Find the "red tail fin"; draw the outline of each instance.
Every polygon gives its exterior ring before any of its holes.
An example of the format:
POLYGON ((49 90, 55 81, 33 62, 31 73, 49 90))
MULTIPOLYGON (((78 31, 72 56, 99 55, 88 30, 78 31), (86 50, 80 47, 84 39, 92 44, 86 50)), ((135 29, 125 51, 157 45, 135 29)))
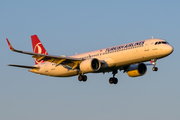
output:
MULTIPOLYGON (((48 55, 48 54, 42 44, 37 36, 38 35, 32 35, 31 38, 33 50, 34 53, 44 54, 48 55)), ((43 60, 39 61, 35 58, 35 64, 43 63, 44 61, 43 60)))

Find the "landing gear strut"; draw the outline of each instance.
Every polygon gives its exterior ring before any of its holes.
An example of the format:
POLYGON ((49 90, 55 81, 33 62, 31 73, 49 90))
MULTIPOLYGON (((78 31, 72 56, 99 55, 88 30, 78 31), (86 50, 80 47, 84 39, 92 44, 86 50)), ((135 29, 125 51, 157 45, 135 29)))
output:
POLYGON ((78 80, 81 81, 86 82, 87 80, 87 76, 82 74, 81 73, 78 77, 78 80))
POLYGON ((116 70, 112 72, 113 76, 113 77, 110 78, 109 81, 110 84, 117 84, 118 83, 118 79, 116 77, 115 79, 115 74, 119 73, 116 71, 118 70, 116 70))
POLYGON ((152 59, 151 62, 152 63, 154 67, 151 69, 154 71, 158 71, 158 67, 155 67, 156 65, 157 60, 156 59, 152 59))

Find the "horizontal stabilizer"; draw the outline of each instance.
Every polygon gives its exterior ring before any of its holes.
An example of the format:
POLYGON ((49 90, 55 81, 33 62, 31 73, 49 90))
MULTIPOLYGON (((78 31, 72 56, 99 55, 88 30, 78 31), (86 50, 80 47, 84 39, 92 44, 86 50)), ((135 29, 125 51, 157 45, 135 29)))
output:
POLYGON ((9 64, 8 66, 18 67, 30 69, 39 69, 39 67, 27 66, 21 65, 17 65, 9 64))

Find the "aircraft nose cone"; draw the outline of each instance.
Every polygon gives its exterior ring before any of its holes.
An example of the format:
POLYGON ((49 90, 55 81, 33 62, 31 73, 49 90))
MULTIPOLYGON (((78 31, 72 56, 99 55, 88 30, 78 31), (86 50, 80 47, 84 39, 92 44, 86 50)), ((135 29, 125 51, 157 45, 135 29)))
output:
POLYGON ((175 50, 173 48, 170 44, 166 49, 167 53, 170 54, 175 50))

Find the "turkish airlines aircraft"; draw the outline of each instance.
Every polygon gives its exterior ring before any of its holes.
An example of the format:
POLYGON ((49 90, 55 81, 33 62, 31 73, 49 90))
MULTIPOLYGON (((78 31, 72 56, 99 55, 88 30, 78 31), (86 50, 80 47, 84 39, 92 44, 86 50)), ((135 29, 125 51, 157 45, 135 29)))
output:
POLYGON ((165 57, 169 55, 173 52, 173 47, 166 42, 165 40, 161 39, 153 39, 155 38, 140 41, 111 47, 94 51, 84 53, 71 56, 59 56, 49 55, 38 38, 37 35, 30 36, 32 41, 33 52, 27 52, 14 49, 10 43, 8 39, 6 39, 11 50, 17 52, 30 55, 35 59, 35 66, 29 66, 17 65, 9 64, 9 66, 28 68, 30 72, 43 75, 58 77, 68 77, 78 75, 78 81, 86 81, 88 77, 84 74, 91 73, 99 73, 112 72, 113 76, 109 80, 109 84, 118 84, 118 79, 114 77, 117 74, 118 70, 122 70, 127 73, 130 77, 134 77, 141 76, 145 74, 147 70, 146 64, 142 63, 147 61, 151 61, 151 65, 153 65, 153 71, 157 71, 156 63, 157 59, 165 57))

